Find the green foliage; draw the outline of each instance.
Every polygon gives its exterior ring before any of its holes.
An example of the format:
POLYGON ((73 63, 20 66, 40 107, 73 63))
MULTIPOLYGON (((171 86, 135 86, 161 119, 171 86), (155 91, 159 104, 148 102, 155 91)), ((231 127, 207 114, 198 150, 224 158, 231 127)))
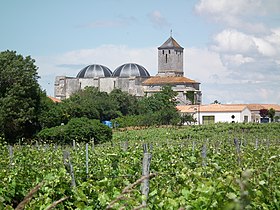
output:
POLYGON ((123 116, 130 115, 134 115, 139 113, 139 108, 138 101, 136 97, 126 92, 123 92, 119 89, 114 89, 109 95, 109 97, 113 100, 117 102, 118 109, 122 114, 123 116))
POLYGON ((27 138, 32 136, 38 128, 38 118, 40 103, 40 97, 41 91, 38 82, 37 68, 34 63, 36 62, 30 56, 24 57, 22 55, 18 55, 15 51, 5 51, 0 53, 0 132, 8 142, 13 143, 19 138, 25 137, 27 138))
POLYGON ((143 124, 148 125, 152 124, 153 125, 165 125, 176 124, 180 121, 180 117, 176 107, 177 102, 176 101, 176 97, 177 93, 173 91, 171 87, 169 86, 164 86, 161 91, 149 97, 143 98, 140 102, 140 114, 144 116, 144 122, 148 122, 143 124))
POLYGON ((186 94, 187 98, 191 101, 191 104, 195 104, 195 95, 194 91, 188 91, 186 94))
POLYGON ((69 147, 65 148, 70 152, 70 159, 73 166, 77 187, 71 188, 71 178, 62 161, 64 147, 52 145, 15 145, 11 157, 6 144, 0 143, 0 181, 0 209, 10 209, 20 202, 31 188, 43 181, 43 185, 24 209, 45 209, 54 202, 65 196, 70 197, 55 208, 58 209, 105 209, 110 202, 123 195, 123 199, 117 200, 112 209, 134 209, 140 205, 142 198, 139 184, 126 194, 122 194, 123 189, 138 180, 142 174, 141 170, 143 153, 142 148, 143 142, 152 145, 152 159, 149 172, 158 174, 153 178, 149 180, 150 190, 146 209, 265 209, 279 209, 280 187, 280 179, 278 175, 280 170, 279 137, 280 123, 271 123, 269 124, 223 124, 177 127, 153 128, 114 133, 113 144, 98 145, 93 149, 89 147, 89 173, 86 175, 85 160, 85 147, 83 143, 77 144, 75 150, 69 147), (233 140, 234 138, 238 140, 240 147, 238 151, 233 140), (202 151, 205 146, 207 155, 202 156, 202 151), (125 142, 128 144, 126 148, 122 147, 125 142), (256 139, 258 139, 258 147, 256 147, 256 139))
POLYGON ((92 120, 82 117, 84 118, 73 118, 65 125, 58 126, 50 128, 46 128, 39 132, 37 136, 38 136, 38 138, 48 142, 48 141, 52 142, 61 143, 71 143, 73 139, 74 140, 78 142, 88 142, 92 139, 94 139, 95 143, 102 143, 104 142, 111 141, 112 137, 112 131, 108 126, 104 125, 97 120, 92 120))
POLYGON ((78 92, 74 94, 68 99, 64 101, 66 107, 65 111, 70 118, 79 117, 86 117, 90 119, 99 119, 100 121, 109 120, 117 117, 121 115, 118 109, 118 105, 117 101, 113 100, 106 92, 100 92, 97 88, 93 87, 86 87, 85 89, 78 92))
POLYGON ((268 111, 268 117, 271 119, 272 123, 275 115, 275 110, 272 108, 271 107, 268 111))

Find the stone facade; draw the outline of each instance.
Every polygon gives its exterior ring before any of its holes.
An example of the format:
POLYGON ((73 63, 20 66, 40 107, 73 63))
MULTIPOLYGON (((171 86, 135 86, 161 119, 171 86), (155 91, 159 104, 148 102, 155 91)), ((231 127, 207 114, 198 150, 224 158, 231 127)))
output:
POLYGON ((184 58, 183 53, 183 49, 171 36, 162 46, 158 48, 158 76, 183 76, 184 73, 183 68, 183 60, 184 58))
POLYGON ((183 49, 171 36, 165 43, 158 48, 158 74, 151 77, 148 72, 144 67, 137 64, 130 63, 128 64, 124 64, 117 68, 113 73, 106 67, 101 65, 95 64, 85 67, 78 73, 77 77, 57 76, 55 80, 55 98, 62 99, 69 98, 72 94, 88 86, 96 87, 101 91, 110 93, 109 92, 116 88, 139 97, 148 96, 160 91, 163 86, 170 85, 174 91, 178 93, 177 98, 178 103, 183 105, 190 104, 201 104, 201 98, 200 83, 185 77, 184 78, 183 63, 183 49), (95 76, 99 74, 99 78, 95 76))

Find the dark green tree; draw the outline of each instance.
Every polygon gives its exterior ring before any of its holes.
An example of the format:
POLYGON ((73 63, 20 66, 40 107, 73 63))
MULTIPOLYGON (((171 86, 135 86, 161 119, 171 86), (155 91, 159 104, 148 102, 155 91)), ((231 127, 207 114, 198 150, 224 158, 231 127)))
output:
POLYGON ((73 94, 70 98, 64 101, 65 113, 69 118, 86 117, 90 119, 99 119, 100 121, 113 119, 121 115, 120 111, 118 109, 118 103, 110 98, 109 94, 105 92, 100 92, 97 88, 93 87, 86 87, 86 88, 73 94))
POLYGON ((270 108, 268 111, 268 116, 271 120, 272 123, 274 121, 275 111, 273 108, 270 108))
POLYGON ((137 96, 130 95, 129 93, 121 91, 120 89, 114 89, 109 95, 111 99, 117 103, 118 109, 124 116, 128 115, 132 115, 140 113, 139 112, 138 101, 136 97, 137 96))
POLYGON ((24 57, 18 54, 14 51, 8 51, 0 52, 0 132, 8 142, 13 143, 19 138, 24 137, 31 137, 35 133, 38 128, 38 118, 40 103, 40 97, 41 91, 37 80, 38 80, 37 68, 34 63, 36 62, 30 56, 24 57))
POLYGON ((48 97, 45 94, 41 96, 41 100, 39 117, 40 129, 49 128, 61 125, 61 123, 65 123, 69 121, 68 120, 67 115, 65 115, 65 107, 63 106, 63 102, 59 103, 54 102, 48 97))
POLYGON ((177 93, 173 91, 171 87, 169 86, 165 86, 163 87, 162 87, 161 91, 149 97, 143 98, 140 102, 140 112, 141 114, 146 116, 147 120, 143 119, 147 122, 155 122, 160 125, 176 124, 180 121, 180 117, 178 112, 176 108, 177 103, 176 98, 177 93))

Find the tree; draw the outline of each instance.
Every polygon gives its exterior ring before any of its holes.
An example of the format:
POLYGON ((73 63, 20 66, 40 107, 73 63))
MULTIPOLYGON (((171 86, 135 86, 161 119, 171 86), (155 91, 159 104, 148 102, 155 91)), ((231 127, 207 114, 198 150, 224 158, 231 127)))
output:
POLYGON ((16 54, 16 51, 9 51, 0 52, 0 132, 8 142, 13 143, 19 138, 24 137, 31 137, 35 133, 38 128, 38 118, 37 120, 40 104, 40 96, 41 92, 40 87, 37 81, 39 77, 37 73, 37 68, 34 63, 36 62, 30 56, 24 57, 21 55, 16 54))
POLYGON ((262 118, 264 118, 268 116, 268 109, 261 109, 259 113, 262 118))
POLYGON ((161 91, 149 97, 145 98, 140 101, 140 112, 141 114, 146 116, 148 120, 142 119, 148 122, 155 122, 158 124, 165 125, 172 124, 176 124, 180 121, 180 117, 178 112, 176 108, 177 103, 176 98, 177 93, 173 91, 171 87, 169 86, 165 86, 163 87, 162 87, 161 91))
POLYGON ((271 107, 268 111, 268 116, 271 120, 271 122, 273 122, 275 114, 275 110, 272 108, 271 107))
POLYGON ((94 139, 95 143, 103 143, 109 141, 111 141, 112 137, 112 130, 107 126, 103 124, 98 120, 91 120, 82 116, 81 118, 72 118, 66 125, 62 125, 50 128, 46 128, 40 131, 37 135, 38 138, 45 141, 49 141, 59 143, 71 143, 73 139, 79 142, 88 142, 92 139, 94 139))
POLYGON ((217 100, 213 100, 215 101, 211 104, 220 104, 222 103, 217 100))
POLYGON ((138 114, 139 112, 138 101, 136 97, 126 92, 124 92, 119 89, 114 89, 109 95, 111 99, 112 100, 116 102, 118 106, 118 110, 125 116, 128 115, 138 114))

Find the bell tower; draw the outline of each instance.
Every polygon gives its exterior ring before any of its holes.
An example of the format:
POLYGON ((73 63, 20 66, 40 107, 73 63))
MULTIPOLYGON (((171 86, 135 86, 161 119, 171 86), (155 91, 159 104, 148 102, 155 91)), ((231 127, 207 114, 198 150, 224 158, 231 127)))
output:
POLYGON ((163 43, 159 48, 158 46, 158 72, 157 76, 184 76, 183 65, 183 52, 184 48, 179 45, 172 36, 172 32, 171 34, 167 41, 163 43))

